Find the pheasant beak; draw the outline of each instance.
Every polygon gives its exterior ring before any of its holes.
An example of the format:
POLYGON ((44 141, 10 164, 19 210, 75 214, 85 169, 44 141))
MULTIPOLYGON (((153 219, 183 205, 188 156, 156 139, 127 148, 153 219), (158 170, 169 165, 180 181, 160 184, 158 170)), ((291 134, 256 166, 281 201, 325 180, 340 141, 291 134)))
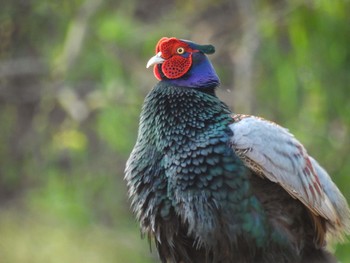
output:
POLYGON ((158 64, 160 64, 164 62, 166 60, 161 57, 162 55, 161 51, 160 53, 159 51, 156 55, 149 59, 149 61, 147 63, 146 68, 148 68, 153 65, 158 64))

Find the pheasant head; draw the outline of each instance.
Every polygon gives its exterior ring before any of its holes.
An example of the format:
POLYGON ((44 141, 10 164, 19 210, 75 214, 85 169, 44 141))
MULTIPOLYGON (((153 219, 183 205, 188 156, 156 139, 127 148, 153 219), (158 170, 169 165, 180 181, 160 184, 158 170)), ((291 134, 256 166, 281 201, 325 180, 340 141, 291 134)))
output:
POLYGON ((167 81, 174 85, 192 88, 209 88, 216 87, 219 83, 219 79, 212 65, 205 54, 212 54, 216 51, 213 45, 200 45, 187 40, 181 40, 173 37, 169 38, 165 37, 161 38, 156 46, 155 55, 147 62, 147 68, 153 65, 154 67, 153 71, 156 78, 161 81, 167 81))

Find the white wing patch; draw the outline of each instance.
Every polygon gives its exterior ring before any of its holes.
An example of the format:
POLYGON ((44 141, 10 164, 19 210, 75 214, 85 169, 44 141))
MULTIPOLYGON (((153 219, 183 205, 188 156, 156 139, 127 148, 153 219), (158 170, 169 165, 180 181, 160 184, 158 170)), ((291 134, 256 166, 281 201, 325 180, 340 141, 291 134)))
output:
POLYGON ((229 126, 233 133, 231 141, 233 149, 246 165, 259 175, 267 178, 273 182, 280 184, 290 195, 299 200, 311 211, 316 215, 320 216, 328 220, 333 227, 336 235, 343 230, 348 233, 350 232, 350 213, 345 199, 333 182, 325 170, 311 157, 307 153, 302 144, 286 129, 274 123, 258 117, 243 115, 233 115, 235 122, 229 126))

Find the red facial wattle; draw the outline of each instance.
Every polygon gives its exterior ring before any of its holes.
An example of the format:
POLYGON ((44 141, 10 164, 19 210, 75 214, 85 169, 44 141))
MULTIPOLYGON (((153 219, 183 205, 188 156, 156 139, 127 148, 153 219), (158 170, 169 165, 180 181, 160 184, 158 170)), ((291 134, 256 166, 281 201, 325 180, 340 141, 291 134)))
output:
POLYGON ((161 52, 162 56, 165 60, 161 65, 154 65, 154 74, 158 80, 162 80, 162 75, 160 71, 160 67, 164 76, 169 79, 175 79, 179 78, 183 76, 188 72, 191 67, 192 63, 192 52, 196 51, 189 47, 189 45, 175 38, 169 38, 163 37, 165 38, 160 39, 156 47, 156 53, 161 52), (179 54, 178 51, 180 49, 184 50, 182 54, 179 54))
POLYGON ((169 79, 174 79, 179 78, 186 74, 190 68, 192 64, 192 56, 191 54, 186 58, 179 55, 178 55, 164 62, 161 66, 163 74, 169 79))

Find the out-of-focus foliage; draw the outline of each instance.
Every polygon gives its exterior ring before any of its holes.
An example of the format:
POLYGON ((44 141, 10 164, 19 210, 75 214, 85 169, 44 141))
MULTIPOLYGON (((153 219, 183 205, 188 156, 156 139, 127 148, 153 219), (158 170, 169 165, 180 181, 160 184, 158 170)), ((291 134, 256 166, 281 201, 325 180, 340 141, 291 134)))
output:
MULTIPOLYGON (((238 112, 253 113, 276 121, 289 128, 330 173, 345 195, 350 201, 350 136, 350 105, 349 101, 350 75, 350 2, 345 0, 273 1, 225 0, 189 1, 93 0, 55 1, 33 0, 2 0, 0 13, 0 262, 10 263, 29 262, 156 262, 156 258, 150 254, 147 241, 140 239, 137 224, 130 213, 123 176, 125 162, 137 136, 138 117, 144 96, 156 82, 151 71, 145 69, 145 64, 154 51, 155 44, 161 36, 174 36, 216 45, 217 52, 211 58, 222 80, 222 86, 217 93, 238 112)), ((349 244, 334 246, 335 252, 341 262, 350 262, 349 244)))

